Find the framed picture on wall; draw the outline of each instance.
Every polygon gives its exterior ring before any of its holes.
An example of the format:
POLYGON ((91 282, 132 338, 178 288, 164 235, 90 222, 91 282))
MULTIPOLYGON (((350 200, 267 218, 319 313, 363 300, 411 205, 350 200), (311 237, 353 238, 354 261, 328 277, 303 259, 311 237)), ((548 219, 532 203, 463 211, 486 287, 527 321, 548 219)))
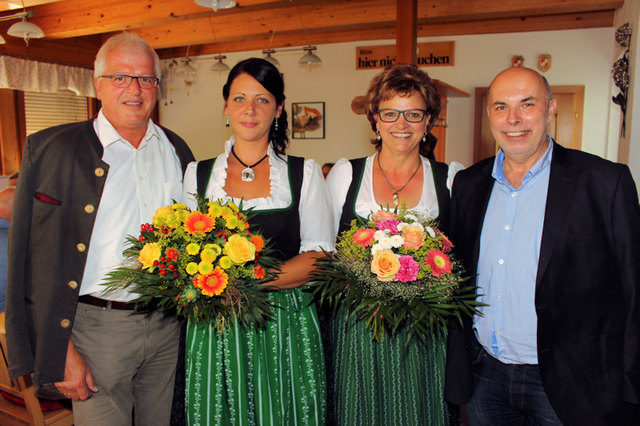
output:
POLYGON ((298 102, 292 104, 292 135, 293 139, 325 139, 325 102, 298 102))

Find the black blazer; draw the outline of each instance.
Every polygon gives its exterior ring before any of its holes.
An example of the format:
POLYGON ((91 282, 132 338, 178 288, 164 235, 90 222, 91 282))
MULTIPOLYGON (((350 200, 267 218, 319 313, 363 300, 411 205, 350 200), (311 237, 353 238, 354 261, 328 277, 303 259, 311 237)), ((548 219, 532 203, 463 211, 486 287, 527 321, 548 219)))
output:
MULTIPOLYGON (((35 384, 42 385, 63 380, 67 347, 71 332, 93 227, 109 167, 102 159, 103 149, 90 120, 50 128, 29 136, 25 145, 15 199, 9 239, 6 322, 10 376, 16 377, 33 372, 35 384)), ((186 143, 173 132, 163 129, 175 149, 183 170, 194 158, 186 143)))
MULTIPOLYGON (((553 407, 563 423, 579 425, 603 425, 638 424, 640 417, 640 295, 640 210, 636 188, 627 166, 614 163, 583 152, 566 149, 554 142, 536 284, 535 306, 538 319, 537 346, 542 382, 553 407)), ((494 180, 491 176, 493 161, 492 157, 456 174, 452 196, 451 235, 457 254, 464 262, 470 274, 476 274, 481 231, 494 180)), ((449 332, 445 395, 450 401, 460 404, 467 403, 472 393, 470 341, 472 337, 471 320, 466 320, 464 327, 452 322, 449 332)))

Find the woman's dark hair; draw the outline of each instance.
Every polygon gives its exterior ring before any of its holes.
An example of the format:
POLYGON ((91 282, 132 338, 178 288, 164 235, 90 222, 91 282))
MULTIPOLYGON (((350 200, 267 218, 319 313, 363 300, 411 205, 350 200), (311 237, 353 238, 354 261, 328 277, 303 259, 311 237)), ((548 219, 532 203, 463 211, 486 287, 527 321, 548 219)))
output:
POLYGON ((239 62, 231 69, 226 83, 223 87, 223 97, 226 102, 229 97, 231 84, 239 74, 248 74, 259 82, 269 93, 275 97, 277 106, 283 105, 280 117, 275 119, 270 128, 269 139, 273 149, 278 154, 285 154, 285 151, 289 144, 288 133, 288 122, 287 115, 284 105, 285 98, 284 91, 284 81, 278 69, 272 63, 260 58, 250 58, 239 62), (275 129, 275 123, 277 119, 278 127, 277 132, 275 129))
MULTIPOLYGON (((425 100, 427 114, 431 118, 426 130, 428 133, 434 125, 439 115, 441 107, 440 98, 436 88, 428 74, 412 64, 397 64, 385 68, 383 72, 374 77, 369 86, 365 99, 365 111, 374 133, 377 129, 375 117, 382 101, 391 99, 395 96, 410 96, 417 93, 425 100)), ((427 137, 427 142, 420 142, 420 154, 426 155, 433 150, 429 143, 434 144, 427 137)), ((372 143, 379 152, 381 146, 381 141, 373 138, 372 143)))

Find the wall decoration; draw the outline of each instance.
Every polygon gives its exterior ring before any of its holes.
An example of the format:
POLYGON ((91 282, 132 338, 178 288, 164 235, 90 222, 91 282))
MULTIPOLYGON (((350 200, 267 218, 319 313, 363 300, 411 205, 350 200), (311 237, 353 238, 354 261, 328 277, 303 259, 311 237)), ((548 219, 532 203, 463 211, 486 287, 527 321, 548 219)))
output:
POLYGON ((547 54, 542 54, 538 56, 538 60, 537 67, 541 72, 545 72, 549 70, 551 67, 551 63, 552 59, 551 55, 547 54))
POLYGON ((511 59, 511 67, 522 67, 524 63, 524 57, 521 55, 513 55, 511 59))
POLYGON ((292 103, 292 137, 295 139, 324 139, 325 135, 325 119, 324 102, 300 102, 296 103, 292 103))
POLYGON ((617 43, 621 46, 626 48, 621 57, 613 64, 612 75, 615 85, 620 89, 620 93, 614 97, 612 97, 612 101, 616 104, 620 106, 622 113, 622 136, 624 137, 626 133, 626 113, 627 97, 630 80, 629 71, 629 60, 631 36, 632 30, 629 23, 625 23, 616 30, 615 37, 617 43))

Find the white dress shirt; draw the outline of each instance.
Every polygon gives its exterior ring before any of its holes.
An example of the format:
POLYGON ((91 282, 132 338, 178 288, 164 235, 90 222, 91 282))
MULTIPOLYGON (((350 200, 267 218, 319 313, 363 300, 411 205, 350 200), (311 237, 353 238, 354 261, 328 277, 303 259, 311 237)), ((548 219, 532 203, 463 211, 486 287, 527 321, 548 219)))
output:
MULTIPOLYGON (((334 249, 334 240, 332 234, 332 228, 333 218, 331 212, 331 205, 328 195, 325 182, 318 164, 312 159, 306 159, 304 163, 304 171, 299 210, 301 242, 300 253, 308 251, 324 249, 330 251, 334 249)), ((242 200, 243 208, 255 208, 255 211, 287 208, 292 202, 286 155, 277 157, 270 144, 267 153, 270 166, 270 196, 246 200, 242 200)), ((234 136, 225 143, 225 152, 217 157, 206 192, 206 198, 210 200, 227 200, 232 199, 237 205, 241 199, 228 196, 224 190, 227 174, 227 160, 234 142, 234 136)), ((196 208, 195 194, 197 190, 196 174, 197 163, 193 162, 189 164, 184 176, 184 201, 191 210, 196 208)))
POLYGON ((94 122, 94 128, 98 137, 104 148, 103 159, 109 166, 106 182, 97 212, 88 251, 86 264, 79 295, 90 294, 101 298, 122 301, 130 301, 138 296, 125 291, 119 291, 107 295, 103 294, 103 279, 107 273, 124 262, 122 254, 127 236, 131 235, 137 237, 140 232, 140 225, 151 221, 156 210, 160 207, 182 200, 182 173, 179 159, 172 144, 162 130, 150 120, 145 135, 137 149, 121 136, 106 118, 101 110, 94 122))
MULTIPOLYGON (((327 178, 330 196, 333 202, 334 232, 337 235, 347 193, 352 180, 352 168, 349 160, 341 157, 332 168, 327 178)), ((374 160, 377 154, 373 154, 366 159, 364 171, 357 196, 355 210, 358 215, 365 218, 379 210, 380 206, 375 199, 372 177, 374 160)), ((433 218, 437 217, 439 213, 437 196, 431 164, 427 158, 420 156, 423 168, 423 181, 421 198, 416 206, 407 206, 410 209, 419 211, 433 218)), ((449 165, 447 187, 450 191, 455 174, 464 167, 461 163, 453 162, 449 165)))

